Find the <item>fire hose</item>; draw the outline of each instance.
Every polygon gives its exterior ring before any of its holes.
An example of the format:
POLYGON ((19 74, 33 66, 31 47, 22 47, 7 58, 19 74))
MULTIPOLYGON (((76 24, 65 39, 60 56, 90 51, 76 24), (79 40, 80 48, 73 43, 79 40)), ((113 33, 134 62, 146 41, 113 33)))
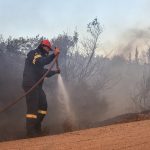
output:
POLYGON ((1 108, 0 113, 4 112, 10 108, 17 103, 27 95, 37 87, 43 80, 51 70, 56 63, 57 70, 58 68, 59 70, 58 61, 58 56, 59 55, 55 56, 54 60, 52 62, 47 71, 34 85, 26 92, 21 96, 11 103, 6 106, 2 109, 1 108))

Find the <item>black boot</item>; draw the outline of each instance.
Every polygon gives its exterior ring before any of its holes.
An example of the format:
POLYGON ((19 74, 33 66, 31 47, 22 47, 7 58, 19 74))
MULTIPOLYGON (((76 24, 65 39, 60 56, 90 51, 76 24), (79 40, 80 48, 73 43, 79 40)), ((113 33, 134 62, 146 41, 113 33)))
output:
POLYGON ((38 122, 35 127, 37 133, 40 135, 42 134, 41 122, 38 122))
POLYGON ((38 133, 36 129, 37 119, 33 119, 29 118, 31 119, 27 118, 26 121, 27 137, 34 137, 38 136, 38 133))
POLYGON ((36 127, 37 133, 42 134, 42 129, 41 125, 42 127, 42 122, 45 116, 46 115, 41 114, 38 114, 37 117, 37 123, 35 129, 36 127))

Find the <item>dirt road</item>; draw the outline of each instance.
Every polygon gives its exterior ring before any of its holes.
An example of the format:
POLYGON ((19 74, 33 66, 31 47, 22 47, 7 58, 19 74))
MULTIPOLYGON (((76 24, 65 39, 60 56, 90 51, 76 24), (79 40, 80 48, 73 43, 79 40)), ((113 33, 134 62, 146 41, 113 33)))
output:
POLYGON ((134 122, 130 123, 113 125, 105 127, 96 128, 68 133, 59 135, 51 136, 47 136, 39 138, 27 139, 0 143, 0 150, 125 150, 123 149, 130 150, 150 150, 150 119, 145 121, 134 122))

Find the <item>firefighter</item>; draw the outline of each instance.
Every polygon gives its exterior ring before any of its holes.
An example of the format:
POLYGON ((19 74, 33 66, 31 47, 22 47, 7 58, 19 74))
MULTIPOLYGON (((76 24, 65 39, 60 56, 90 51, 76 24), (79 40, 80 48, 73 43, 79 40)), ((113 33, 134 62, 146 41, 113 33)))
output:
MULTIPOLYGON (((49 55, 49 53, 52 49, 51 48, 51 43, 48 41, 50 40, 42 40, 40 44, 37 49, 33 50, 30 51, 27 55, 27 57, 25 61, 25 65, 23 75, 23 88, 26 93, 41 77, 42 77, 47 70, 47 69, 44 68, 44 66, 52 62, 52 61, 60 52, 58 48, 55 48, 53 54, 49 55)), ((26 124, 27 136, 31 137, 39 135, 41 132, 41 124, 44 118, 47 113, 47 103, 46 96, 42 88, 43 82, 43 80, 37 87, 26 96, 27 111, 26 118, 26 124)), ((58 70, 50 71, 46 77, 50 77, 56 74, 60 73, 60 69, 56 69, 58 70)))

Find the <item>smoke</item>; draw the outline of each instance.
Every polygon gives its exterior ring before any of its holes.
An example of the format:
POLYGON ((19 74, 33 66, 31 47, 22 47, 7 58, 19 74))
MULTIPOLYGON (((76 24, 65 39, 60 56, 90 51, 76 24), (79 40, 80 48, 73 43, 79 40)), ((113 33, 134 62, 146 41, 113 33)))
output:
MULTIPOLYGON (((4 108, 6 106, 12 102, 17 98, 23 94, 22 88, 21 87, 22 75, 24 58, 21 57, 15 54, 10 53, 2 54, 1 52, 0 61, 0 92, 0 109, 4 108)), ((1 135, 0 140, 7 138, 5 139, 7 139, 9 135, 12 135, 8 138, 13 138, 19 134, 19 136, 23 136, 25 134, 20 134, 18 133, 23 133, 24 129, 24 122, 25 106, 25 102, 23 99, 19 104, 11 108, 7 111, 3 113, 0 114, 0 120, 1 118, 0 127, 0 133, 1 135), (17 121, 17 125, 16 123, 17 121)))
MULTIPOLYGON (((137 111, 135 105, 131 99, 131 95, 133 91, 137 88, 137 84, 142 78, 143 73, 145 69, 145 65, 136 64, 134 61, 130 62, 122 57, 123 56, 114 57, 111 59, 97 57, 93 59, 94 67, 95 67, 93 71, 97 72, 96 74, 91 76, 85 80, 76 81, 76 74, 71 75, 76 72, 72 72, 74 68, 78 71, 78 66, 74 65, 77 64, 82 69, 82 63, 85 58, 79 55, 78 60, 73 55, 69 57, 73 60, 68 62, 73 66, 70 67, 64 66, 70 75, 69 81, 65 80, 65 75, 66 74, 62 73, 62 79, 60 75, 52 77, 46 80, 43 88, 44 88, 47 98, 49 107, 48 108, 48 114, 43 123, 44 130, 50 134, 54 134, 72 130, 77 129, 82 129, 90 127, 94 123, 125 113, 133 112, 137 111), (78 64, 75 62, 78 61, 78 64)), ((0 109, 12 102, 21 95, 24 93, 21 87, 22 81, 22 76, 24 65, 25 57, 19 54, 16 54, 12 52, 0 53, 0 109)), ((0 140, 17 138, 25 136, 25 117, 26 109, 25 98, 23 100, 7 111, 0 115, 1 122, 0 123, 0 140)), ((148 28, 144 30, 133 29, 126 32, 121 39, 118 45, 118 54, 127 56, 130 51, 134 52, 136 46, 141 50, 148 47, 149 43, 150 29, 148 28)), ((146 72, 146 76, 149 76, 149 72, 146 72)), ((65 58, 68 59, 69 55, 65 58)), ((61 64, 67 64, 66 62, 61 64)), ((63 65, 62 68, 63 73, 63 65)))
MULTIPOLYGON (((127 109, 130 104, 129 97, 124 97, 130 94, 124 90, 131 86, 132 80, 131 78, 125 76, 121 76, 122 81, 119 85, 115 85, 108 90, 104 90, 99 92, 98 88, 90 86, 89 87, 89 83, 83 82, 76 84, 72 82, 67 83, 67 81, 63 83, 61 76, 59 75, 46 80, 44 87, 48 102, 49 105, 48 110, 49 113, 43 123, 44 129, 46 133, 53 134, 60 133, 66 131, 70 131, 75 129, 79 129, 91 127, 91 124, 95 124, 94 123, 128 111, 127 109), (58 77, 58 83, 56 81, 58 77), (129 83, 127 81, 130 79, 129 83), (120 91, 118 94, 118 90, 120 91)), ((0 91, 1 89, 0 98, 0 109, 12 102, 21 95, 23 94, 22 88, 21 88, 23 68, 24 68, 24 62, 25 58, 19 55, 8 53, 6 53, 2 56, 1 54, 0 64, 1 62, 0 71, 0 91)), ((0 124, 0 130, 1 138, 0 140, 17 138, 25 136, 25 117, 26 109, 25 98, 23 100, 2 114, 0 114, 1 123, 0 124)), ((110 71, 106 74, 114 78, 115 77, 117 78, 116 74, 124 74, 123 67, 118 63, 115 65, 111 66, 112 63, 108 63, 104 68, 110 71)), ((133 72, 128 70, 128 74, 133 72)), ((136 73, 132 75, 134 77, 136 73)), ((109 83, 110 85, 113 83, 109 83)))
POLYGON ((150 47, 150 27, 146 27, 148 28, 141 28, 143 29, 137 28, 130 29, 121 34, 121 35, 118 42, 116 44, 117 49, 115 52, 116 57, 112 57, 111 65, 109 65, 109 72, 110 76, 114 76, 115 75, 114 79, 118 79, 118 83, 111 89, 107 93, 109 104, 109 108, 106 114, 106 118, 107 116, 111 117, 115 116, 119 114, 138 111, 141 111, 136 108, 134 103, 131 99, 131 95, 139 88, 138 86, 142 81, 144 85, 143 76, 147 76, 147 78, 150 76, 149 71, 149 66, 143 63, 147 63, 148 55, 148 50, 150 47), (138 56, 139 62, 141 64, 137 64, 135 56, 136 54, 136 48, 139 52, 138 56), (131 60, 129 60, 129 56, 131 53, 131 60))
POLYGON ((150 36, 150 27, 146 27, 148 28, 141 28, 143 29, 136 28, 130 29, 124 32, 119 39, 120 39, 118 43, 116 44, 118 48, 117 49, 117 53, 121 55, 123 55, 127 57, 131 51, 131 54, 134 54, 135 52, 135 50, 137 47, 140 52, 140 56, 142 52, 143 51, 147 50, 150 46, 150 40, 149 42, 150 36))

